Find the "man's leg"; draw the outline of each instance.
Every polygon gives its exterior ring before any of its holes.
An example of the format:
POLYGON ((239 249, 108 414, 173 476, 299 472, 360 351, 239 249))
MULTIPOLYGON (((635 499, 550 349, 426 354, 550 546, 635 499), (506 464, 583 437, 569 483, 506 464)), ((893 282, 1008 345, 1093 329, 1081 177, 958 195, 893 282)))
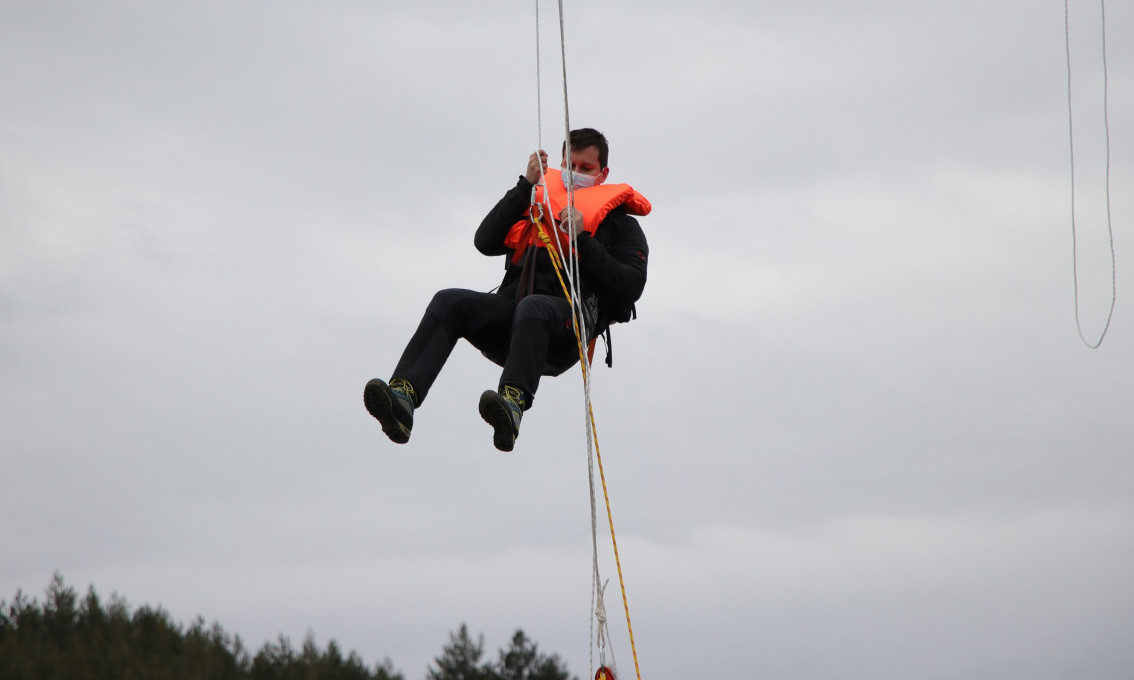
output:
POLYGON ((537 390, 550 352, 560 355, 575 346, 570 306, 564 297, 537 294, 528 296, 521 300, 514 313, 508 355, 500 380, 500 386, 511 385, 524 390, 526 402, 525 408, 529 408, 537 390))
POLYGON ((517 438, 523 411, 530 407, 551 350, 561 356, 574 345, 574 333, 572 328, 570 306, 564 298, 545 295, 530 295, 519 302, 514 316, 508 354, 501 377, 498 391, 487 391, 482 394, 479 407, 481 417, 493 427, 495 448, 504 451, 511 451, 517 438))
POLYGON ((395 444, 408 442, 413 422, 413 411, 424 399, 459 338, 464 337, 481 349, 505 348, 511 326, 513 303, 509 297, 461 289, 446 289, 435 294, 415 332, 408 343, 388 384, 377 378, 368 382, 364 391, 364 402, 367 409, 381 424, 384 432, 395 444))
POLYGON ((428 306, 416 331, 407 345, 392 375, 406 379, 413 385, 417 395, 417 405, 423 401, 459 339, 466 338, 476 347, 483 349, 506 344, 510 332, 514 303, 508 296, 462 289, 446 289, 436 293, 428 306))

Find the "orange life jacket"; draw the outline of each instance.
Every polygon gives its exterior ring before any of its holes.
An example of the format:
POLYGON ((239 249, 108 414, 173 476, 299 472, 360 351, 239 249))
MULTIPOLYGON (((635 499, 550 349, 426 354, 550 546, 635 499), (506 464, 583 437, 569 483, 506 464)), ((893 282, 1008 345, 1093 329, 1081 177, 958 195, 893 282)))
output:
MULTIPOLYGON (((602 184, 586 188, 576 189, 572 192, 575 208, 583 214, 583 231, 593 235, 599 225, 612 209, 621 206, 631 215, 646 216, 651 210, 651 203, 628 184, 602 184)), ((563 244, 567 244, 567 236, 554 227, 554 220, 567 205, 568 193, 563 184, 560 170, 548 169, 545 173, 545 181, 551 206, 551 215, 541 215, 548 236, 558 237, 563 244)), ((503 243, 515 251, 512 259, 513 263, 518 263, 527 246, 547 247, 538 236, 530 215, 512 225, 503 243)), ((539 186, 536 192, 535 203, 546 211, 544 203, 544 186, 539 186)))

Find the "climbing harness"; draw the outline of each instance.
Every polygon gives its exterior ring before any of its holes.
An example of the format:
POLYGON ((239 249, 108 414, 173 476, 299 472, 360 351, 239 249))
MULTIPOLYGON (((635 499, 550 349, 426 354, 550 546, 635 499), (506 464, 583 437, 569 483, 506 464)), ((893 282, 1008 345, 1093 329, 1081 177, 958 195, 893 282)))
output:
POLYGON ((1072 110, 1072 82, 1070 34, 1069 0, 1064 0, 1065 8, 1065 38, 1067 74, 1069 140, 1070 156, 1071 213, 1072 248, 1075 316, 1078 333, 1083 342, 1092 349, 1097 349, 1101 344, 1109 328, 1114 312, 1116 300, 1116 262, 1113 231, 1111 219, 1110 176, 1110 140, 1108 106, 1108 84, 1106 50, 1106 23, 1105 0, 1100 0, 1102 33, 1103 114, 1106 153, 1105 160, 1105 192, 1107 224, 1111 264, 1111 300, 1106 322, 1097 342, 1091 343, 1084 335, 1080 318, 1078 260, 1078 240, 1075 213, 1075 173, 1074 128, 1072 110))
MULTIPOLYGON (((587 443, 592 539, 592 614, 591 635, 596 643, 591 650, 591 668, 594 668, 594 646, 599 649, 600 665, 594 676, 596 680, 615 680, 616 667, 607 624, 604 596, 606 585, 600 577, 598 550, 598 529, 595 472, 599 474, 620 588, 630 644, 637 678, 642 680, 612 515, 606 478, 598 442, 590 388, 590 355, 593 351, 593 340, 588 351, 583 348, 589 336, 580 292, 578 254, 574 210, 567 210, 566 231, 570 244, 563 253, 558 239, 546 233, 544 215, 549 216, 547 223, 554 223, 554 218, 542 163, 538 163, 541 174, 537 186, 544 186, 542 203, 536 202, 536 187, 533 187, 532 208, 529 212, 532 228, 546 247, 562 289, 572 307, 572 317, 584 388, 584 419, 587 443)), ((563 1, 558 0, 561 65, 562 69, 565 145, 568 155, 571 148, 565 45, 563 1)), ((536 38, 538 149, 542 149, 542 117, 539 0, 535 0, 536 38)), ((566 169, 567 206, 574 207, 573 165, 568 161, 566 169)))

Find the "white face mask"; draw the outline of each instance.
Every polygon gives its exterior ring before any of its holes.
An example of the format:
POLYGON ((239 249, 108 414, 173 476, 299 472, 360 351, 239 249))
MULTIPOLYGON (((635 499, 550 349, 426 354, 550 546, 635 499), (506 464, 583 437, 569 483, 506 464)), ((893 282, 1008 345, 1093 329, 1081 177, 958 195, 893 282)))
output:
MULTIPOLYGON (((584 174, 579 172, 571 172, 571 182, 576 190, 592 187, 597 176, 584 174)), ((561 176, 565 189, 571 188, 568 184, 568 173, 565 168, 561 170, 561 176)))

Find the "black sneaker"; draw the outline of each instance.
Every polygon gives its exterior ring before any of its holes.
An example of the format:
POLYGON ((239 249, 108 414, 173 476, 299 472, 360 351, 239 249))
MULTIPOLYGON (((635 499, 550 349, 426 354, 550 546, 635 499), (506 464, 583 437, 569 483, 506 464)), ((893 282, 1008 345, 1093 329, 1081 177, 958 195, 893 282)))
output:
POLYGON ((389 384, 379 379, 372 379, 366 385, 364 391, 364 401, 367 411, 380 422, 383 431, 393 442, 401 444, 408 442, 412 427, 416 396, 413 386, 407 380, 400 378, 392 378, 389 384))
POLYGON ((507 452, 512 451, 517 437, 525 403, 523 390, 510 385, 504 385, 500 392, 486 391, 480 396, 479 411, 482 418, 494 428, 493 443, 498 450, 507 452))

